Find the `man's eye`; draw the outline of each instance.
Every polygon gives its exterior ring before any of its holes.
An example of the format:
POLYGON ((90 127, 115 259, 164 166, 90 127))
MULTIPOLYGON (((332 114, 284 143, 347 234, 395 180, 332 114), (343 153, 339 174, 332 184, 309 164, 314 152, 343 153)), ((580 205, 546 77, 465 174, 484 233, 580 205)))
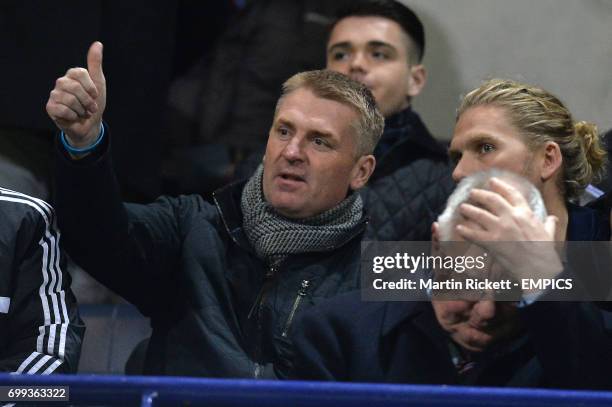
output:
POLYGON ((387 53, 380 51, 373 51, 372 54, 372 56, 374 59, 385 60, 389 59, 389 55, 387 53))
POLYGON ((313 143, 318 146, 327 147, 328 145, 327 141, 322 138, 318 137, 316 137, 313 139, 313 143))
POLYGON ((289 134, 289 130, 287 128, 281 127, 278 130, 278 134, 283 137, 288 136, 289 134))
POLYGON ((336 61, 346 60, 347 59, 349 54, 346 52, 337 51, 337 52, 332 53, 332 59, 336 61))
POLYGON ((492 144, 486 143, 482 143, 479 148, 479 152, 483 154, 489 153, 495 150, 495 148, 492 144))

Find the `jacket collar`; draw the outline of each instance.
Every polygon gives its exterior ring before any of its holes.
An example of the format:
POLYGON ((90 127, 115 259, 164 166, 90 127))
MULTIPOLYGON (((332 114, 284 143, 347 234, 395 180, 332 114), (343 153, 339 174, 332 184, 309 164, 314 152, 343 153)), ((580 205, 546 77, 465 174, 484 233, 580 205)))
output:
POLYGON ((248 180, 241 180, 241 181, 229 184, 219 189, 213 193, 213 200, 218 211, 224 226, 228 234, 235 243, 242 248, 254 253, 254 251, 244 231, 242 224, 243 218, 240 206, 242 191, 248 180))
MULTIPOLYGON (((213 193, 213 200, 218 211, 224 226, 231 239, 238 245, 244 249, 254 253, 254 250, 247 237, 243 227, 243 216, 241 206, 241 202, 242 192, 248 180, 244 180, 227 185, 219 189, 213 193)), ((368 222, 368 218, 364 214, 360 222, 351 230, 346 239, 342 241, 336 246, 327 248, 327 250, 332 250, 342 246, 361 235, 364 231, 368 222)))
POLYGON ((434 158, 445 161, 448 159, 446 148, 434 139, 422 121, 418 114, 409 107, 385 119, 385 128, 377 149, 375 153, 377 161, 377 167, 372 178, 378 178, 387 175, 395 170, 399 166, 405 165, 417 158, 428 157, 434 158))

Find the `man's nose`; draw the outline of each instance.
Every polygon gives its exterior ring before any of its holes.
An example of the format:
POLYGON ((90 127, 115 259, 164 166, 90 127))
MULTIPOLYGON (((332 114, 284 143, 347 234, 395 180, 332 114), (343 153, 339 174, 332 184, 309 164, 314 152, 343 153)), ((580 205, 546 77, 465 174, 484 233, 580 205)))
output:
POLYGON ((287 143, 284 148, 282 152, 283 157, 288 161, 293 162, 303 160, 303 147, 301 138, 294 136, 287 143))
POLYGON ((495 301, 491 300, 482 300, 475 303, 472 310, 472 314, 470 320, 473 324, 479 327, 483 327, 487 326, 489 322, 495 317, 496 313, 496 305, 495 301))
POLYGON ((367 59, 364 53, 362 52, 355 52, 352 56, 350 60, 350 70, 353 74, 353 72, 366 73, 367 71, 367 59))
POLYGON ((460 159, 457 163, 452 173, 452 177, 454 181, 458 183, 460 181, 464 178, 469 175, 469 170, 465 161, 466 160, 460 159))

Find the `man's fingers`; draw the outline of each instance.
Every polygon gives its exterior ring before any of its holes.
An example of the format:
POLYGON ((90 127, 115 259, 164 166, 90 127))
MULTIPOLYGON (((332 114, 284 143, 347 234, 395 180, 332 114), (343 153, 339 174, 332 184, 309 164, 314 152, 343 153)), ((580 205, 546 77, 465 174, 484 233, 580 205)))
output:
POLYGON ((464 225, 457 225, 455 228, 458 234, 464 239, 471 242, 479 242, 479 244, 483 242, 487 242, 490 238, 487 231, 479 229, 475 229, 464 225))
POLYGON ((90 47, 87 54, 87 68, 90 76, 100 93, 102 91, 101 87, 105 86, 105 80, 102 67, 102 59, 103 47, 102 42, 96 41, 90 47))
POLYGON ((460 204, 459 210, 461 215, 477 224, 481 227, 486 230, 490 230, 494 228, 499 222, 499 218, 490 212, 483 209, 475 206, 468 203, 460 204))
POLYGON ((68 107, 59 103, 49 102, 47 105, 47 111, 51 118, 62 128, 66 127, 79 119, 79 117, 77 113, 68 107))
POLYGON ((50 95, 50 99, 52 103, 56 103, 67 107, 72 110, 80 116, 86 118, 91 117, 91 113, 85 108, 74 94, 63 92, 57 90, 53 90, 50 95))
POLYGON ((503 197, 513 206, 528 205, 528 204, 524 196, 517 188, 510 184, 496 177, 492 177, 490 183, 491 189, 499 194, 503 197))
POLYGON ((96 87, 93 81, 90 76, 89 72, 84 68, 76 67, 78 68, 72 68, 67 71, 66 76, 67 77, 76 81, 80 83, 81 86, 92 100, 98 97, 98 92, 96 87))
MULTIPOLYGON (((52 98, 54 95, 58 98, 61 94, 61 98, 56 100, 67 102, 65 104, 72 107, 68 102, 68 97, 63 95, 68 94, 74 96, 80 105, 85 109, 92 113, 96 113, 98 110, 98 105, 87 92, 79 81, 70 78, 65 76, 56 80, 56 86, 51 95, 52 98)), ((76 108, 75 111, 79 111, 76 108)))
POLYGON ((481 189, 473 189, 470 193, 469 200, 468 202, 472 204, 483 208, 495 215, 500 216, 505 212, 509 212, 512 208, 507 200, 499 194, 495 192, 481 189))

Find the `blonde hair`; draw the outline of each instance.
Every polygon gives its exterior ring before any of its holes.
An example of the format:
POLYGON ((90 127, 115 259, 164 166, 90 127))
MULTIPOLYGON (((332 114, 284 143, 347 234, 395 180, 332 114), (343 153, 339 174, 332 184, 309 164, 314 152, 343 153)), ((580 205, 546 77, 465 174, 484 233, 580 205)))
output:
POLYGON ((342 74, 328 70, 316 70, 298 73, 287 80, 282 86, 282 94, 277 103, 276 108, 277 112, 283 97, 300 88, 310 89, 316 96, 326 99, 333 100, 353 108, 357 113, 359 118, 353 125, 356 135, 357 156, 367 155, 372 153, 381 136, 384 129, 384 119, 377 107, 374 97, 368 88, 362 84, 342 74))
POLYGON ((522 134, 527 144, 532 150, 548 141, 554 142, 559 146, 562 156, 562 172, 560 182, 561 191, 567 199, 576 199, 589 183, 599 181, 603 176, 607 160, 607 152, 603 147, 597 128, 594 124, 583 121, 574 122, 570 112, 558 98, 541 88, 510 80, 498 79, 491 79, 466 95, 457 111, 456 120, 469 108, 484 105, 493 105, 504 109, 509 115, 510 121, 522 134))

